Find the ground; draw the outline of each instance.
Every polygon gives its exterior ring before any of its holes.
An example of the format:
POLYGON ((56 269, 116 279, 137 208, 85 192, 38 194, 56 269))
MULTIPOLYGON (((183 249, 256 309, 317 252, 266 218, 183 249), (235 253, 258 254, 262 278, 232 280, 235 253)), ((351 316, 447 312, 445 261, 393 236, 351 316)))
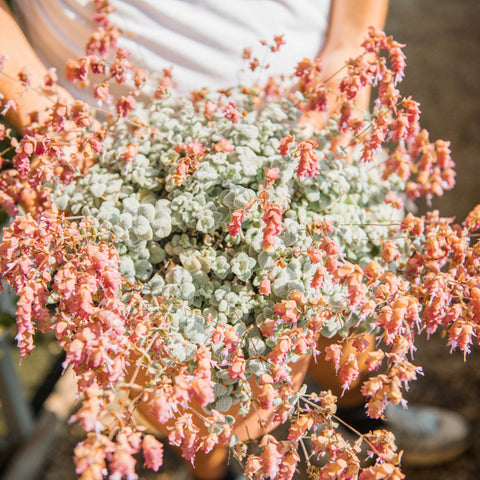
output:
MULTIPOLYGON (((480 144, 480 85, 480 2, 476 0, 461 0, 455 3, 448 0, 391 0, 386 32, 407 45, 407 74, 401 91, 421 103, 423 126, 429 130, 432 139, 439 138, 452 141, 453 158, 457 164, 457 188, 432 205, 445 216, 456 216, 460 222, 472 207, 480 202, 480 190, 477 183, 480 178, 480 164, 478 156, 480 144)), ((434 405, 452 409, 464 415, 472 427, 472 446, 459 460, 435 468, 413 469, 403 468, 408 480, 476 480, 480 472, 480 408, 478 402, 480 395, 480 349, 475 347, 465 363, 461 353, 449 354, 444 337, 436 336, 427 343, 423 337, 415 359, 424 369, 425 374, 412 388, 408 396, 410 402, 434 405)), ((75 426, 65 427, 62 435, 50 456, 41 480, 75 480, 71 458, 73 446, 83 437, 75 426)), ((158 474, 141 473, 141 480, 162 479, 186 480, 190 477, 173 452, 167 451, 165 470, 158 474)))

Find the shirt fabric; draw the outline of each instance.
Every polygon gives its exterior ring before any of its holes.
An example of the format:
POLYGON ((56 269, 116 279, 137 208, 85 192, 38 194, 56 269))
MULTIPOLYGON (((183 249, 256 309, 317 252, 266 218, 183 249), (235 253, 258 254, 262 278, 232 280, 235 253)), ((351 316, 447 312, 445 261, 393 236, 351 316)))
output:
MULTIPOLYGON (((293 73, 296 63, 305 57, 315 58, 323 47, 329 23, 330 0, 111 0, 113 8, 112 21, 124 32, 118 44, 131 52, 130 58, 135 65, 156 73, 170 66, 179 92, 186 92, 203 87, 216 88, 228 88, 239 84, 262 83, 269 75, 289 75, 293 73), (251 73, 247 61, 241 58, 244 47, 252 47, 252 55, 257 56, 261 64, 271 66, 266 70, 260 69, 251 73), (273 44, 274 36, 283 34, 286 43, 274 54, 260 44, 261 39, 273 44)), ((72 86, 66 83, 64 69, 66 60, 83 55, 87 40, 95 27, 92 17, 93 8, 91 0, 14 0, 14 9, 19 23, 36 52, 47 67, 56 67, 60 83, 72 91, 72 86)), ((82 92, 71 92, 82 97, 82 92)))

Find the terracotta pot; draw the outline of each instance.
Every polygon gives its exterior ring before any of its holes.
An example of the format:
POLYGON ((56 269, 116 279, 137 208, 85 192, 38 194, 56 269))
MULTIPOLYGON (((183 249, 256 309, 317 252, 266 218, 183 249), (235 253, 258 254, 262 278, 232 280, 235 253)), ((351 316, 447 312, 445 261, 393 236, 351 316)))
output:
MULTIPOLYGON (((278 426, 279 422, 272 422, 273 413, 259 407, 251 410, 246 417, 242 417, 238 412, 239 404, 234 405, 224 414, 233 416, 236 421, 233 429, 233 433, 237 434, 240 441, 245 441, 249 439, 256 439, 269 432, 278 426), (263 428, 260 423, 269 427, 263 428), (261 418, 265 422, 258 422, 261 418)), ((311 355, 304 355, 294 364, 289 366, 292 368, 291 376, 294 389, 298 391, 302 385, 311 360, 311 355)), ((154 415, 152 414, 151 409, 146 402, 140 402, 137 407, 137 411, 145 420, 148 425, 163 433, 168 433, 167 427, 173 425, 175 420, 173 419, 165 424, 160 424, 154 415)), ((207 434, 207 430, 203 422, 194 415, 193 420, 194 424, 200 429, 199 435, 203 435, 207 434)), ((261 391, 255 380, 251 380, 250 383, 253 397, 258 396, 261 391)), ((141 373, 136 377, 136 383, 140 384, 148 381, 148 376, 141 373)), ((194 401, 192 401, 192 407, 197 411, 202 411, 202 407, 194 401)))

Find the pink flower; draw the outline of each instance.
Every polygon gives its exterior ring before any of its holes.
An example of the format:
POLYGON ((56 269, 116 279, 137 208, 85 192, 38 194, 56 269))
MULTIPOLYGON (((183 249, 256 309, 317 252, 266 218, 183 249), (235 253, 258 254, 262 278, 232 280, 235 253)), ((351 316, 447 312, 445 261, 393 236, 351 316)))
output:
POLYGON ((300 313, 297 307, 297 303, 293 300, 283 300, 274 305, 274 313, 280 317, 284 321, 292 324, 296 327, 298 317, 300 313))
POLYGON ((314 423, 314 419, 312 415, 306 414, 307 415, 302 415, 298 417, 295 421, 291 423, 288 435, 288 440, 298 440, 304 436, 306 432, 307 432, 313 427, 314 423))
POLYGON ((67 80, 74 83, 81 83, 86 81, 88 77, 89 60, 88 57, 81 57, 76 61, 69 59, 66 64, 66 68, 65 72, 67 80))
POLYGON ((134 74, 133 80, 134 80, 135 87, 138 89, 142 87, 145 84, 146 80, 146 76, 145 71, 141 68, 137 68, 134 74))
POLYGON ((0 205, 5 211, 9 217, 14 217, 18 212, 18 208, 15 201, 11 196, 0 190, 0 205))
POLYGON ((333 343, 334 344, 331 344, 325 348, 325 360, 328 361, 333 361, 337 372, 340 367, 340 361, 342 353, 342 345, 333 343))
POLYGON ((267 337, 273 337, 277 326, 277 321, 273 319, 268 318, 264 320, 260 326, 260 329, 263 335, 267 337))
POLYGON ((289 150, 295 139, 295 137, 290 135, 286 135, 280 142, 280 144, 278 148, 279 153, 284 156, 288 155, 289 151, 289 150))
POLYGON ((269 355, 269 358, 272 363, 281 366, 286 360, 287 356, 290 351, 292 345, 292 341, 290 337, 284 334, 279 340, 276 346, 272 350, 269 355))
POLYGON ((113 101, 114 98, 110 91, 109 85, 105 83, 101 83, 93 86, 94 97, 97 99, 97 103, 99 106, 106 105, 110 105, 113 101))
POLYGON ((292 449, 286 453, 282 460, 280 467, 279 477, 283 480, 291 480, 296 472, 296 467, 300 460, 300 456, 295 449, 292 449))
POLYGON ((252 454, 253 455, 249 455, 246 461, 245 469, 244 473, 249 476, 253 478, 255 478, 252 476, 258 474, 259 470, 260 472, 262 467, 261 465, 261 461, 260 457, 256 456, 252 454))
POLYGON ((327 272, 326 268, 322 266, 318 266, 317 269, 314 274, 311 283, 311 288, 316 289, 321 289, 325 280, 327 272))
POLYGON ((136 105, 136 101, 134 97, 131 95, 127 95, 126 97, 124 96, 117 100, 116 105, 116 110, 119 115, 126 118, 130 113, 130 112, 134 110, 136 105))
POLYGON ((215 103, 211 101, 206 101, 205 103, 204 110, 204 114, 207 119, 211 119, 212 118, 214 113, 218 110, 218 105, 215 103))
POLYGON ((239 123, 241 118, 241 113, 237 110, 235 102, 229 102, 227 106, 224 107, 223 111, 225 118, 226 118, 232 121, 232 123, 239 123))
POLYGON ((97 434, 89 437, 75 447, 75 473, 84 476, 84 478, 99 479, 103 478, 106 465, 107 449, 110 451, 114 444, 101 434, 97 434))
POLYGON ((448 331, 448 335, 449 339, 447 345, 451 347, 451 351, 458 347, 462 351, 466 354, 470 353, 470 346, 472 342, 472 337, 474 333, 473 328, 471 324, 463 320, 458 320, 452 324, 448 331))
POLYGON ((242 209, 238 209, 234 211, 232 215, 231 220, 227 226, 227 229, 229 233, 232 237, 237 235, 240 233, 243 220, 244 216, 244 210, 242 209))
POLYGON ((272 52, 275 52, 279 50, 280 46, 285 44, 284 36, 283 34, 281 35, 274 36, 274 39, 275 45, 274 45, 270 47, 272 52))
POLYGON ((139 143, 134 143, 136 144, 128 144, 121 156, 121 160, 125 162, 125 163, 129 163, 133 161, 135 157, 138 153, 139 143))
POLYGON ((295 152, 295 156, 300 158, 298 164, 296 171, 297 177, 301 178, 307 176, 314 178, 317 175, 319 166, 318 167, 319 157, 313 150, 317 147, 317 143, 312 140, 307 140, 298 142, 295 152))
POLYGON ((381 350, 375 350, 377 351, 369 352, 366 360, 365 363, 367 367, 369 372, 377 370, 380 366, 385 356, 385 353, 381 350))
POLYGON ((269 184, 273 184, 276 180, 280 178, 280 170, 277 166, 273 168, 267 168, 265 171, 265 175, 266 183, 269 184))
POLYGON ((26 287, 21 294, 17 302, 17 308, 16 312, 17 320, 18 332, 16 336, 18 348, 20 349, 20 356, 22 357, 32 352, 34 347, 33 342, 33 336, 35 332, 35 328, 32 321, 32 313, 33 291, 30 287, 26 287))
POLYGON ((136 475, 135 470, 136 461, 134 457, 126 450, 122 448, 117 448, 113 454, 110 460, 109 467, 111 473, 110 480, 121 480, 125 476, 129 480, 138 480, 138 476, 136 475))
POLYGON ((258 288, 258 292, 262 295, 263 295, 267 296, 271 294, 271 283, 268 277, 264 277, 260 283, 258 288))
POLYGON ((192 389, 191 388, 191 384, 192 380, 191 375, 188 375, 182 372, 182 373, 176 375, 174 388, 175 398, 178 402, 186 402, 190 401, 192 389))
POLYGON ((171 404, 171 397, 167 396, 167 394, 162 391, 157 392, 151 404, 152 404, 155 417, 160 424, 164 424, 168 422, 173 415, 171 404))
POLYGON ((228 139, 224 138, 217 142, 219 143, 213 145, 213 151, 218 152, 223 152, 230 153, 234 151, 235 150, 235 146, 230 143, 228 139))
POLYGON ((437 160, 437 163, 442 169, 453 168, 455 165, 450 155, 451 153, 450 146, 450 142, 443 141, 438 139, 435 143, 437 160))
POLYGON ((200 405, 204 407, 213 402, 215 398, 211 380, 208 378, 194 376, 192 383, 193 396, 200 405))
POLYGON ((402 50, 403 45, 396 43, 398 42, 393 42, 393 44, 389 50, 389 54, 392 64, 392 68, 395 74, 395 82, 399 82, 403 78, 406 65, 406 59, 405 55, 402 50))
POLYGON ((307 254, 309 257, 312 264, 315 264, 321 262, 323 257, 323 252, 317 248, 309 247, 307 249, 307 254))
POLYGON ((240 379, 246 380, 246 376, 245 371, 246 363, 241 349, 233 354, 230 367, 229 366, 228 373, 231 380, 240 379))
POLYGON ((282 224, 283 218, 284 209, 275 204, 267 204, 263 214, 262 219, 265 224, 263 230, 263 237, 262 248, 267 251, 272 249, 275 245, 275 239, 277 235, 281 233, 284 229, 282 224))
POLYGON ((224 345, 224 351, 228 354, 235 352, 238 348, 239 342, 239 337, 237 332, 233 327, 229 327, 229 328, 225 330, 223 339, 224 345))
POLYGON ((355 353, 350 353, 344 361, 341 366, 339 373, 340 378, 343 380, 343 390, 348 389, 354 381, 358 378, 359 374, 359 370, 358 363, 355 353))
POLYGON ((261 407, 265 410, 269 411, 272 409, 274 400, 278 395, 274 387, 271 383, 267 383, 262 386, 260 394, 258 396, 258 400, 261 407))
POLYGON ((254 57, 249 63, 249 67, 251 71, 255 71, 260 65, 260 63, 257 57, 254 57))
POLYGON ((280 465, 282 461, 283 457, 279 450, 277 440, 273 437, 269 435, 265 435, 262 439, 260 446, 264 446, 263 452, 260 456, 261 465, 264 475, 268 477, 273 480, 273 479, 277 478, 277 474, 279 470, 280 465))
POLYGON ((199 443, 198 432, 198 428, 193 423, 191 414, 186 413, 178 418, 173 427, 168 427, 170 431, 168 436, 169 438, 170 444, 182 447, 181 448, 182 454, 185 459, 189 460, 193 459, 198 448, 199 443))
POLYGON ((145 460, 145 466, 153 471, 157 471, 163 463, 163 447, 162 443, 157 440, 153 435, 147 435, 144 436, 142 444, 143 455, 145 460))

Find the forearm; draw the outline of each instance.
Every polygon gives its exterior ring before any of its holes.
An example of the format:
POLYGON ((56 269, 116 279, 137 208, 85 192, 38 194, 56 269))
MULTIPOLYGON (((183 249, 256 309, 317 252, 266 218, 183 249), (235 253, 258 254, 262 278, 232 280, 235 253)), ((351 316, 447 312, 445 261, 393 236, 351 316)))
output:
MULTIPOLYGON (((323 66, 323 76, 328 81, 327 86, 335 90, 344 72, 339 70, 349 59, 357 57, 363 51, 361 45, 367 36, 370 25, 380 29, 384 28, 389 0, 332 0, 330 19, 330 25, 325 44, 319 56, 323 66)), ((359 94, 356 100, 357 106, 362 110, 369 108, 370 88, 364 88, 359 94)), ((333 95, 329 110, 334 111, 338 106, 333 95)))
POLYGON ((55 95, 49 96, 39 91, 38 86, 42 84, 47 70, 35 53, 11 13, 8 6, 4 0, 0 0, 0 55, 6 57, 0 79, 0 92, 3 96, 2 105, 11 98, 17 103, 17 113, 10 109, 6 116, 9 122, 20 131, 29 123, 29 112, 42 111, 52 104, 55 95), (36 88, 25 88, 18 79, 18 73, 23 70, 28 74, 31 85, 36 88))
POLYGON ((330 25, 323 51, 327 50, 352 50, 353 54, 357 51, 362 50, 360 46, 367 34, 368 27, 373 26, 383 30, 385 24, 388 7, 388 0, 332 0, 330 16, 330 25))

